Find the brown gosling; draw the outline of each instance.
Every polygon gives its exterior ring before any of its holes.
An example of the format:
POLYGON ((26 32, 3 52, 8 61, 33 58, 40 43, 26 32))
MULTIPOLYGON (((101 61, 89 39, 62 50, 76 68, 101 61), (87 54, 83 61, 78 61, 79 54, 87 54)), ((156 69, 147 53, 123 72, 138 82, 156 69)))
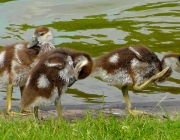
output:
POLYGON ((49 50, 54 48, 53 43, 52 45, 53 37, 51 31, 46 27, 41 26, 36 29, 34 33, 32 41, 28 43, 29 42, 21 42, 6 46, 1 50, 0 55, 0 84, 6 86, 7 86, 7 93, 6 100, 7 100, 6 107, 6 113, 10 115, 12 113, 11 110, 11 101, 13 89, 13 86, 19 86, 21 91, 21 97, 22 95, 22 91, 27 79, 28 74, 34 64, 33 64, 39 53, 49 50))
POLYGON ((102 56, 101 56, 94 61, 94 67, 91 76, 96 77, 98 77, 107 82, 113 85, 118 85, 122 86, 121 91, 122 89, 123 96, 126 104, 126 108, 129 113, 133 115, 142 114, 149 114, 144 111, 138 110, 132 110, 132 106, 128 93, 128 86, 132 86, 134 90, 138 91, 142 90, 150 84, 150 83, 159 81, 160 82, 164 81, 170 76, 172 72, 171 68, 175 70, 180 72, 180 54, 171 54, 165 55, 161 62, 160 60, 159 60, 156 54, 143 45, 136 45, 138 46, 133 46, 117 49, 102 56))
POLYGON ((38 118, 38 106, 43 106, 48 105, 54 102, 58 115, 58 117, 62 117, 61 104, 61 99, 60 99, 63 92, 65 92, 66 88, 72 85, 76 80, 83 79, 90 75, 92 70, 93 64, 93 62, 89 54, 88 54, 84 52, 76 51, 71 49, 63 48, 59 48, 41 54, 36 65, 34 67, 30 72, 23 92, 23 96, 20 104, 20 108, 23 110, 27 110, 29 108, 34 108, 34 112, 35 118, 38 118))

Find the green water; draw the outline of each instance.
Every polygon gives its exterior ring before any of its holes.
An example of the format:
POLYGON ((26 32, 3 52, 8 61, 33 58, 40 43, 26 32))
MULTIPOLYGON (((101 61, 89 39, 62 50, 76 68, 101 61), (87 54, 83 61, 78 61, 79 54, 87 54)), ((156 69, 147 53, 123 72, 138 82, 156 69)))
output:
MULTIPOLYGON (((162 59, 163 54, 169 52, 175 52, 180 53, 180 0, 140 0, 132 2, 132 0, 113 0, 109 1, 105 0, 57 0, 43 0, 39 1, 33 0, 4 0, 0 2, 0 42, 1 42, 0 46, 4 46, 11 43, 24 40, 29 41, 35 28, 41 25, 47 26, 51 28, 54 34, 55 39, 54 42, 57 47, 63 46, 76 49, 86 51, 91 54, 94 58, 99 56, 114 49, 133 44, 144 44, 154 51, 162 59)), ((86 79, 77 82, 62 96, 62 103, 66 104, 97 103, 102 103, 103 95, 105 96, 105 102, 117 102, 121 103, 124 102, 121 92, 117 88, 99 80, 90 77, 86 79)), ((142 92, 134 94, 130 88, 130 97, 133 102, 160 101, 166 94, 167 96, 165 100, 180 100, 180 92, 179 83, 180 75, 175 71, 170 79, 164 83, 157 85, 152 85, 142 92)), ((16 87, 13 95, 14 98, 20 99, 19 89, 16 87)), ((3 100, 5 97, 4 89, 3 86, 0 99, 3 100)))

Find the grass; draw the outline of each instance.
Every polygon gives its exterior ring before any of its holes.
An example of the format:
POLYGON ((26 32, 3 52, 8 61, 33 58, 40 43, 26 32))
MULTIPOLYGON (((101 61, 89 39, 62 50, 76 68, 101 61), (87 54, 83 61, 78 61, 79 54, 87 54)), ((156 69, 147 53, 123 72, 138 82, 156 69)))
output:
POLYGON ((34 118, 30 117, 23 119, 18 118, 14 119, 13 118, 9 119, 0 119, 0 140, 9 140, 17 139, 19 140, 24 139, 28 140, 29 139, 39 140, 40 139, 46 139, 50 140, 54 139, 69 140, 123 140, 131 139, 142 140, 142 139, 151 140, 155 139, 156 140, 164 139, 168 140, 173 139, 178 139, 180 134, 180 119, 176 117, 176 120, 172 120, 168 119, 163 120, 158 117, 156 118, 151 118, 147 116, 138 117, 134 117, 130 116, 124 117, 104 116, 101 111, 96 118, 92 116, 88 113, 83 119, 70 121, 53 119, 49 119, 45 121, 41 120, 34 120, 34 118))

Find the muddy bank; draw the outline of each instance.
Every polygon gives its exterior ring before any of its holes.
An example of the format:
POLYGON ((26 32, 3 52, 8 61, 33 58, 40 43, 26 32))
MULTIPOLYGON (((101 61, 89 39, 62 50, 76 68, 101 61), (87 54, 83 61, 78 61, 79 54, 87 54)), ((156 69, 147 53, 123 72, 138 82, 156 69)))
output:
MULTIPOLYGON (((93 116, 97 116, 99 112, 99 110, 103 111, 104 115, 111 115, 109 114, 116 116, 126 116, 127 114, 126 110, 125 109, 125 105, 123 102, 122 104, 116 103, 113 103, 109 104, 95 104, 67 105, 62 105, 63 111, 63 117, 66 119, 70 120, 75 119, 79 119, 83 118, 86 113, 87 115, 88 110, 90 109, 89 113, 93 115, 93 116)), ((140 110, 144 110, 148 112, 154 114, 152 115, 157 115, 164 118, 165 117, 169 116, 172 118, 173 118, 177 115, 176 114, 180 112, 180 102, 176 101, 171 102, 167 101, 165 101, 158 104, 158 102, 148 102, 134 103, 132 104, 135 109, 140 110)), ((49 106, 45 107, 40 107, 41 111, 39 112, 39 116, 45 118, 49 116, 54 117, 56 117, 56 112, 54 104, 49 106)), ((13 102, 12 110, 15 111, 19 111, 18 105, 20 105, 16 102, 13 102)), ((3 101, 1 102, 0 103, 1 117, 3 117, 2 109, 5 108, 5 101, 3 101)), ((31 113, 26 116, 33 115, 32 113, 31 113)))

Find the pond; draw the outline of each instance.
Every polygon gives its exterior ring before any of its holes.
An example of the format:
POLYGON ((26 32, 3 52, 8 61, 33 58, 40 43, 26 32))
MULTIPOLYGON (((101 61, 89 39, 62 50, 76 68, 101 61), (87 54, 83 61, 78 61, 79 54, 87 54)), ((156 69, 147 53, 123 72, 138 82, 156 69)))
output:
MULTIPOLYGON (((30 41, 34 30, 37 26, 44 25, 51 28, 55 38, 54 42, 57 47, 63 46, 88 52, 95 58, 114 49, 134 44, 145 44, 157 54, 160 59, 166 52, 176 52, 180 53, 180 0, 139 0, 137 2, 130 0, 60 0, 44 0, 40 1, 34 0, 1 0, 0 5, 0 46, 2 46, 24 40, 30 41)), ((91 77, 77 82, 62 96, 62 104, 103 103, 124 103, 124 100, 120 90, 116 87, 91 77)), ((166 82, 150 86, 142 92, 133 93, 131 88, 129 93, 132 102, 144 102, 159 101, 167 95, 166 100, 171 101, 180 100, 180 79, 180 74, 174 72, 172 76, 166 82)), ((18 88, 14 89, 13 97, 15 102, 20 102, 20 93, 18 88)), ((1 86, 0 100, 6 100, 5 88, 1 86)))

